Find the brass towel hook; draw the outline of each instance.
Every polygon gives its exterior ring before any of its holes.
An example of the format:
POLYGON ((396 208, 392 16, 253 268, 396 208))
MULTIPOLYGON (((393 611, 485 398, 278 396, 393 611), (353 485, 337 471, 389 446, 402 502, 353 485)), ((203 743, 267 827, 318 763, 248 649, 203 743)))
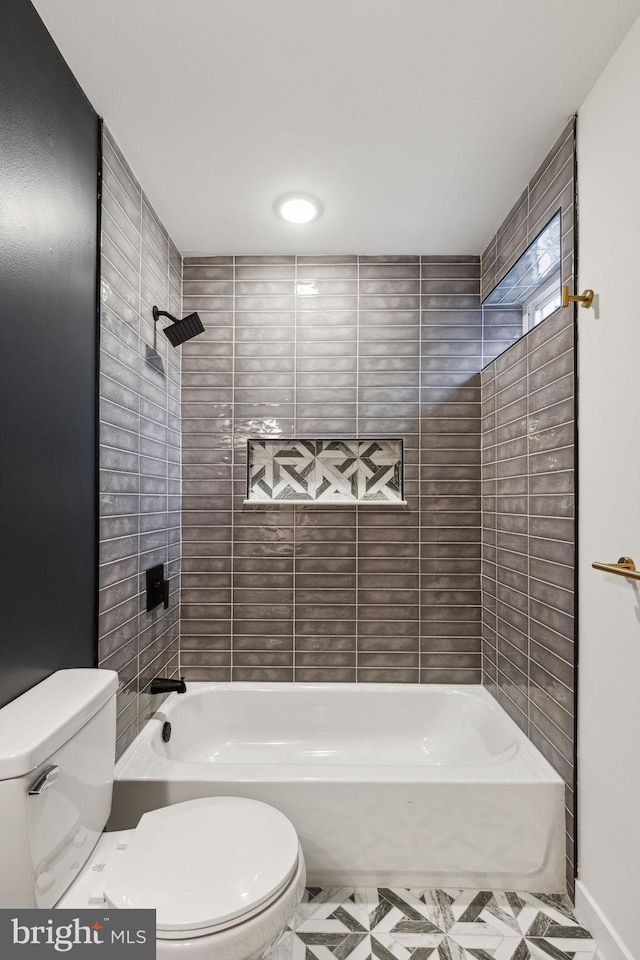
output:
POLYGON ((570 302, 578 302, 582 307, 587 308, 591 306, 594 296, 594 291, 590 289, 585 290, 582 295, 570 295, 568 285, 563 285, 562 290, 562 307, 568 307, 570 302))

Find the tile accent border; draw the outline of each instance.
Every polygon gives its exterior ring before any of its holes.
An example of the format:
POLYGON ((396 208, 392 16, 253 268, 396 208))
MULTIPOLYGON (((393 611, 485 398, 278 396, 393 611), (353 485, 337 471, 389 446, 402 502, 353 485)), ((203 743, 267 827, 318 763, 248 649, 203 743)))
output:
POLYGON ((265 439, 248 439, 247 462, 247 501, 251 503, 335 503, 349 504, 366 503, 403 504, 403 444, 402 439, 368 440, 265 439))

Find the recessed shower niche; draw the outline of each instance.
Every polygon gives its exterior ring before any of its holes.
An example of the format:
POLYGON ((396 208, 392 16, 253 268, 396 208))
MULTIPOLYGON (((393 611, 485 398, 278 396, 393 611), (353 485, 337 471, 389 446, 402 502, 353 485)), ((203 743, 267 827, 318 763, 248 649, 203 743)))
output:
POLYGON ((288 503, 374 504, 404 505, 403 492, 403 439, 275 439, 248 439, 247 474, 247 503, 288 503))

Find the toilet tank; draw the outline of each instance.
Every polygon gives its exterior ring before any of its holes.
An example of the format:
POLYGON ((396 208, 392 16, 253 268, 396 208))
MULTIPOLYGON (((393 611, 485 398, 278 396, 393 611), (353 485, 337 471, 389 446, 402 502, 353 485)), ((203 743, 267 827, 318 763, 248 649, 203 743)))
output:
POLYGON ((0 908, 19 907, 49 908, 55 904, 83 866, 101 835, 110 813, 115 761, 115 736, 117 675, 114 671, 93 669, 70 669, 56 672, 0 710, 0 908))

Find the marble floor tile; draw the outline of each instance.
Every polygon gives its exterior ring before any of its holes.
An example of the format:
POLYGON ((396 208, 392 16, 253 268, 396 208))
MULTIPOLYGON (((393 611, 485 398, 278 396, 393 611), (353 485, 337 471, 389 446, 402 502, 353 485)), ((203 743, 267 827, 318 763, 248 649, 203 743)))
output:
POLYGON ((411 888, 309 888, 288 930, 267 960, 586 960, 601 960, 588 931, 581 927, 566 896, 516 892, 411 888))

